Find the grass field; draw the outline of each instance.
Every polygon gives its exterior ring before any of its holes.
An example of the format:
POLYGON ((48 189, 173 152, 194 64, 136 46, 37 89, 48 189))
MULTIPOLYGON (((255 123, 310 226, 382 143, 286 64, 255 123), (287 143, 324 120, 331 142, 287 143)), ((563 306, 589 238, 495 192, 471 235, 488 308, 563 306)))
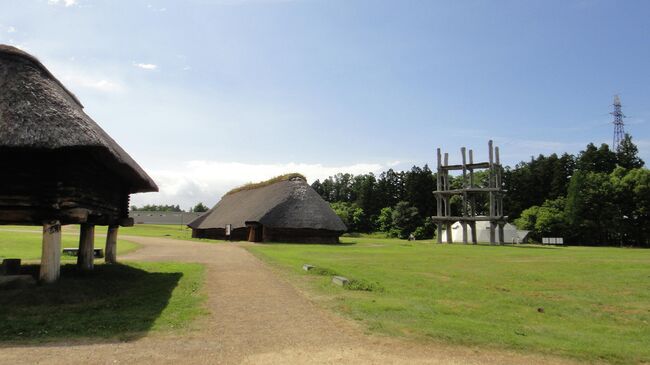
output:
MULTIPOLYGON (((78 338, 87 338, 128 340, 136 338, 150 331, 188 328, 193 319, 203 313, 204 294, 200 292, 203 281, 204 266, 197 264, 163 263, 130 263, 126 265, 96 265, 91 273, 79 274, 73 264, 64 264, 77 258, 63 255, 62 277, 57 283, 24 290, 4 290, 0 296, 0 342, 39 342, 78 338)), ((0 259, 10 257, 32 262, 41 258, 41 238, 40 227, 18 226, 2 226, 0 230, 0 259)), ((134 235, 169 237, 179 227, 161 226, 137 226, 122 229, 121 234, 128 230, 134 235)), ((63 226, 62 247, 78 247, 78 226, 63 226)), ((121 238, 118 242, 118 256, 137 249, 139 245, 121 238)), ((106 227, 97 227, 96 247, 102 247, 106 227)), ((26 265, 23 270, 36 276, 38 265, 26 265)), ((104 261, 98 258, 97 263, 104 261)))
MULTIPOLYGON (((31 229, 24 232, 7 231, 0 229, 0 262, 2 258, 20 258, 27 261, 40 259, 42 246, 42 234, 38 231, 33 231, 39 227, 27 227, 31 229)), ((120 239, 117 244, 118 256, 137 249, 138 245, 127 240, 120 239)), ((79 243, 78 236, 64 234, 62 237, 62 247, 78 247, 79 243)), ((98 236, 95 244, 98 249, 104 247, 104 241, 98 236)), ((76 257, 66 256, 61 256, 62 261, 76 260, 76 257)))
MULTIPOLYGON (((203 266, 198 264, 158 263, 129 263, 129 265, 96 265, 93 272, 80 275, 72 264, 62 266, 62 278, 57 283, 24 290, 4 290, 0 296, 0 342, 11 343, 25 343, 42 342, 76 338, 88 338, 118 340, 132 340, 152 331, 175 330, 189 328, 193 319, 205 313, 202 304, 205 298, 200 289, 203 281, 203 266)), ((37 266, 24 268, 28 271, 37 271, 37 266)))
MULTIPOLYGON (((157 237, 196 241, 203 242, 221 242, 216 240, 196 239, 191 237, 192 230, 186 226, 174 225, 161 225, 139 224, 132 227, 119 227, 119 236, 126 236, 130 235, 134 236, 157 237)), ((42 228, 39 226, 0 226, 0 233, 4 233, 8 231, 15 231, 40 233, 42 228)), ((63 236, 65 241, 67 235, 79 235, 79 225, 67 225, 62 227, 63 236)), ((104 236, 107 230, 107 226, 96 226, 95 233, 99 236, 104 236)), ((96 245, 103 242, 103 237, 96 237, 96 245)), ((71 239, 76 242, 77 238, 69 238, 68 241, 71 239)))
POLYGON ((320 303, 364 324, 369 331, 418 339, 431 339, 459 343, 557 354, 592 361, 601 360, 617 363, 650 362, 650 250, 587 247, 489 246, 438 245, 430 242, 409 242, 390 239, 349 237, 341 239, 344 245, 314 245, 268 244, 249 247, 250 251, 278 268, 320 303), (330 283, 333 272, 355 280, 355 288, 373 291, 347 290, 330 283), (321 275, 307 273, 300 268, 305 262, 317 266, 321 275))

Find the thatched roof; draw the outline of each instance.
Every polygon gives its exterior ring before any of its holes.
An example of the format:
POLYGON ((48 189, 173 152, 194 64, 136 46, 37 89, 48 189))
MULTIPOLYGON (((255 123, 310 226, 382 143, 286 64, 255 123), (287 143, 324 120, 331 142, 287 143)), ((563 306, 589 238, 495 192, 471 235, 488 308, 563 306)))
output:
POLYGON ((95 122, 83 112, 83 107, 79 100, 58 81, 36 58, 14 47, 0 44, 0 150, 5 149, 18 150, 22 149, 52 151, 79 151, 91 155, 104 164, 109 169, 123 178, 131 193, 153 191, 158 191, 156 184, 130 156, 95 122))
POLYGON ((282 179, 274 178, 271 183, 265 182, 258 184, 256 188, 249 188, 227 194, 207 213, 188 224, 190 228, 199 229, 224 228, 228 224, 232 224, 233 229, 245 227, 247 222, 257 222, 271 228, 298 228, 319 229, 343 232, 347 229, 340 218, 336 215, 327 202, 322 199, 319 194, 308 185, 302 175, 289 174, 282 179))

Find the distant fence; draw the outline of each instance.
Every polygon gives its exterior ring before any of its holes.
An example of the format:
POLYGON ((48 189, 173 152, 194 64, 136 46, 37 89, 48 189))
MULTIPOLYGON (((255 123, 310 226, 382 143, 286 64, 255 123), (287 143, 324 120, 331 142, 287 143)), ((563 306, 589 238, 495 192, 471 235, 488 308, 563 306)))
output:
POLYGON ((561 237, 543 237, 542 240, 542 244, 555 245, 563 245, 563 238, 561 237))
POLYGON ((195 219, 204 214, 203 212, 199 213, 175 212, 144 211, 143 211, 129 211, 129 217, 133 218, 135 224, 150 224, 173 225, 185 225, 195 219))

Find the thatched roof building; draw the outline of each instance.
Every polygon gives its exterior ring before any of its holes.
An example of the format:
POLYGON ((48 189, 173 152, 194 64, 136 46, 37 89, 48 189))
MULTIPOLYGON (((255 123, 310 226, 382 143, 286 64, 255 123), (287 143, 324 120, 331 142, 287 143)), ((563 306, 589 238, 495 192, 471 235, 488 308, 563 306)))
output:
POLYGON ((262 183, 247 185, 229 192, 207 213, 188 224, 193 230, 193 237, 202 238, 261 241, 330 243, 338 242, 338 238, 347 228, 327 203, 306 182, 305 178, 298 174, 289 174, 262 183))
POLYGON ((93 225, 129 225, 133 222, 128 217, 129 193, 158 191, 156 184, 126 152, 83 111, 83 106, 75 96, 68 90, 34 57, 14 47, 0 44, 0 170, 2 174, 0 181, 0 224, 39 224, 56 222, 52 226, 63 224, 84 224, 86 228, 93 225))

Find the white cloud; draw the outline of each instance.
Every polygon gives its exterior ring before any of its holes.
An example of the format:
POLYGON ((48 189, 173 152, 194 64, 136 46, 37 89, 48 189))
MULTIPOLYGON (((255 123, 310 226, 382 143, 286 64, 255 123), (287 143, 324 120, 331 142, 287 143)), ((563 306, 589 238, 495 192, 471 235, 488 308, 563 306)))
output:
POLYGON ((106 78, 87 75, 83 73, 75 72, 65 72, 57 72, 59 78, 64 85, 69 86, 73 90, 77 88, 84 88, 104 92, 118 92, 123 91, 124 87, 118 82, 110 80, 106 78))
POLYGON ((159 67, 155 64, 141 63, 134 63, 134 67, 135 66, 142 69, 149 70, 155 70, 159 67))
POLYGON ((52 5, 62 5, 66 7, 68 7, 73 6, 78 4, 78 1, 76 0, 48 0, 48 3, 52 5))
POLYGON ((371 172, 376 173, 387 169, 387 166, 381 164, 361 163, 351 165, 331 166, 324 166, 320 164, 291 163, 275 164, 254 164, 231 162, 209 161, 196 160, 198 161, 189 161, 176 168, 160 170, 149 170, 148 172, 156 182, 161 190, 157 193, 138 194, 132 195, 132 204, 136 205, 153 204, 179 204, 186 209, 200 202, 211 206, 219 200, 221 196, 231 189, 249 182, 259 182, 285 173, 298 172, 306 176, 310 184, 317 179, 321 180, 340 172, 356 174, 362 174, 371 172))
POLYGON ((17 29, 16 28, 12 26, 8 26, 7 31, 7 33, 13 33, 17 32, 17 29))

